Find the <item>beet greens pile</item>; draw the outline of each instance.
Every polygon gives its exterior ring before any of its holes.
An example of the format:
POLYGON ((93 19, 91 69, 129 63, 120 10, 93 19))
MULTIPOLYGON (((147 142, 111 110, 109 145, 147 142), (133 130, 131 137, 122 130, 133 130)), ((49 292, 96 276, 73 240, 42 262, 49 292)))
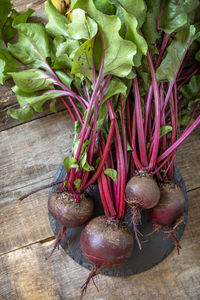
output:
POLYGON ((62 101, 74 122, 74 138, 71 156, 63 158, 66 174, 59 192, 54 192, 48 202, 49 211, 61 225, 61 229, 54 245, 53 252, 65 234, 66 227, 78 227, 89 221, 92 216, 94 203, 86 193, 87 188, 92 189, 93 184, 98 184, 105 217, 99 217, 91 220, 81 234, 81 247, 84 254, 94 266, 82 289, 83 293, 92 277, 96 275, 102 268, 120 268, 130 256, 133 246, 133 238, 124 220, 127 209, 131 211, 133 225, 138 246, 142 249, 137 225, 140 221, 141 210, 146 210, 149 217, 155 225, 155 231, 160 230, 172 237, 179 253, 180 246, 176 236, 176 228, 184 220, 185 202, 184 195, 178 186, 172 183, 177 148, 200 123, 199 105, 200 101, 200 31, 199 0, 191 1, 133 0, 72 0, 67 12, 67 17, 59 12, 49 0, 45 4, 45 10, 48 17, 47 25, 37 24, 29 22, 32 10, 19 14, 13 9, 9 0, 5 0, 0 6, 0 84, 11 77, 15 84, 12 89, 16 95, 20 108, 7 110, 11 117, 24 121, 31 119, 35 112, 42 112, 44 103, 48 101, 52 111, 56 113, 56 101, 62 101))

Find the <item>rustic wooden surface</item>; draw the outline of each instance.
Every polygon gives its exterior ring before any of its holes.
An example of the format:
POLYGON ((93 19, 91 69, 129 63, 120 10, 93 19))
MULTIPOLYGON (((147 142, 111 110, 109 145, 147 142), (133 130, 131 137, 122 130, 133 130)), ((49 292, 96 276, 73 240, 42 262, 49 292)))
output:
MULTIPOLYGON (((54 254, 48 261, 44 258, 50 253, 54 237, 49 224, 47 210, 47 190, 43 190, 20 203, 16 200, 19 196, 37 187, 50 182, 63 158, 70 153, 73 135, 73 124, 68 114, 60 107, 61 111, 56 114, 52 114, 47 110, 42 114, 36 115, 35 119, 24 124, 5 117, 7 108, 16 104, 16 99, 9 88, 13 85, 9 82, 4 86, 0 86, 0 163, 1 167, 0 180, 0 300, 13 300, 17 299, 28 300, 70 300, 79 299, 79 288, 88 275, 88 271, 76 263, 61 250, 56 250, 54 254)), ((200 300, 200 188, 200 130, 196 130, 184 143, 178 152, 177 165, 185 181, 189 198, 189 216, 188 221, 181 244, 183 248, 179 257, 175 251, 159 265, 150 270, 136 276, 131 276, 124 278, 115 278, 99 275, 95 281, 99 289, 98 293, 92 282, 88 287, 87 293, 84 299, 113 300, 122 300, 126 299, 143 300, 200 300)), ((18 10, 23 11, 28 7, 41 9, 43 1, 23 0, 16 0, 12 2, 18 10)))

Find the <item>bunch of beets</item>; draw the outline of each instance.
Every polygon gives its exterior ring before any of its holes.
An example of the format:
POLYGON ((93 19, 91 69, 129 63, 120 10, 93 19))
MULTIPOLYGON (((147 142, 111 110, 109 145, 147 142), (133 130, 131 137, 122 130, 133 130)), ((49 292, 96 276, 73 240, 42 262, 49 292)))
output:
MULTIPOLYGON (((35 112, 42 112, 44 103, 49 101, 51 111, 56 112, 56 102, 62 101, 74 122, 74 138, 71 156, 64 158, 65 175, 59 192, 53 192, 48 202, 49 211, 61 226, 51 254, 59 244, 67 228, 86 225, 81 234, 80 244, 84 256, 93 264, 93 268, 82 289, 83 294, 90 280, 103 268, 120 268, 128 259, 132 253, 134 237, 142 251, 137 225, 140 221, 141 211, 145 210, 155 226, 155 231, 162 230, 174 239, 178 252, 180 248, 176 235, 176 229, 183 220, 185 211, 185 198, 180 188, 171 181, 173 177, 177 148, 200 123, 199 105, 200 101, 200 46, 200 4, 199 0, 188 1, 134 0, 72 0, 64 15, 59 12, 49 0, 44 4, 48 20, 45 24, 33 23, 31 17, 32 9, 20 14, 12 8, 10 0, 5 0, 0 3, 0 84, 11 77, 15 84, 12 89, 15 93, 20 107, 16 109, 10 108, 7 113, 12 117, 24 121, 31 119, 35 112), (92 218, 93 210, 95 204, 85 191, 94 184, 98 185, 105 216, 92 218), (131 234, 124 220, 127 211, 131 212, 135 236, 131 234)), ((61 183, 56 181, 52 185, 61 183)))

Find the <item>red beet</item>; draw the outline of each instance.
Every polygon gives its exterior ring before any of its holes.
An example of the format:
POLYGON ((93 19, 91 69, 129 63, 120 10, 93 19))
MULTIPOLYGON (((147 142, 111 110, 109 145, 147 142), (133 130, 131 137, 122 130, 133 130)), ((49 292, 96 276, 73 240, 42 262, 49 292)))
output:
POLYGON ((151 174, 147 173, 141 173, 140 171, 140 173, 132 177, 128 182, 126 187, 125 194, 126 202, 130 205, 137 205, 142 209, 148 209, 153 207, 156 206, 159 201, 160 197, 160 191, 158 186, 156 182, 153 178, 151 174))
POLYGON ((118 220, 107 220, 105 217, 101 216, 93 219, 88 223, 83 231, 82 230, 80 241, 81 248, 84 255, 88 260, 94 264, 94 266, 87 280, 82 288, 82 292, 85 291, 90 279, 96 275, 100 269, 104 267, 110 269, 116 268, 120 268, 127 261, 130 256, 132 252, 133 246, 133 237, 128 228, 125 224, 118 220))
POLYGON ((175 184, 170 183, 162 184, 160 188, 161 194, 160 200, 157 206, 148 211, 148 215, 149 217, 155 225, 154 233, 163 227, 167 227, 167 229, 163 232, 168 234, 168 238, 169 236, 173 237, 175 245, 179 255, 179 251, 181 248, 179 242, 176 236, 176 229, 178 225, 182 223, 184 219, 185 205, 186 203, 184 195, 181 189, 175 184))
POLYGON ((89 220, 92 215, 94 207, 93 200, 84 193, 81 196, 78 203, 76 201, 76 197, 71 194, 65 191, 61 193, 55 192, 50 195, 48 202, 48 208, 53 217, 57 220, 57 222, 61 224, 61 228, 59 232, 49 257, 53 254, 54 251, 61 241, 65 234, 66 228, 78 227, 81 226, 89 220))
POLYGON ((125 192, 125 200, 132 214, 132 221, 134 229, 135 235, 139 248, 141 249, 141 246, 140 241, 138 235, 138 231, 137 226, 140 221, 141 217, 140 213, 142 209, 148 209, 153 207, 156 206, 160 198, 160 191, 158 186, 156 182, 150 173, 140 171, 135 175, 131 178, 127 184, 125 192))
POLYGON ((68 228, 74 227, 78 227, 82 225, 89 220, 93 212, 94 205, 93 200, 84 193, 82 194, 78 203, 76 201, 76 197, 71 194, 65 191, 66 192, 58 193, 51 193, 53 194, 49 197, 48 204, 48 208, 50 212, 57 221, 62 225, 68 228))
POLYGON ((149 218, 151 219, 154 224, 159 224, 163 226, 167 226, 169 227, 174 225, 177 219, 178 218, 184 213, 185 209, 185 199, 184 195, 182 191, 177 185, 171 183, 169 184, 164 184, 160 187, 161 193, 160 201, 159 202, 157 206, 151 209, 148 213, 149 218))

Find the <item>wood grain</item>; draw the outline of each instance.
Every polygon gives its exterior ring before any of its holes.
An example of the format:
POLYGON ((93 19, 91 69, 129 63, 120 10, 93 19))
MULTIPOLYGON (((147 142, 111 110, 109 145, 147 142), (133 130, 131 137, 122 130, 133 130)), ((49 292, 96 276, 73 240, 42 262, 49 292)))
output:
POLYGON ((12 0, 13 5, 17 10, 19 12, 23 12, 29 8, 36 10, 41 10, 39 9, 43 8, 43 3, 44 5, 45 0, 25 0, 27 1, 19 0, 12 0))
MULTIPOLYGON (((179 257, 175 251, 166 259, 162 263, 150 270, 135 276, 124 277, 116 278, 99 275, 95 281, 100 291, 98 293, 91 281, 84 299, 123 300, 127 299, 164 300, 198 300, 200 296, 200 240, 198 226, 200 216, 199 201, 199 190, 189 192, 190 207, 188 224, 185 231, 181 244, 183 248, 179 257)), ((19 299, 27 300, 31 299, 36 300, 45 299, 52 300, 63 299, 70 300, 79 299, 79 289, 89 273, 88 271, 76 263, 60 249, 55 251, 53 256, 46 262, 45 258, 50 252, 52 246, 52 242, 46 243, 38 243, 4 255, 0 257, 0 299, 19 299)))
POLYGON ((0 180, 0 208, 6 205, 13 200, 13 198, 23 194, 24 191, 28 192, 40 186, 49 182, 53 178, 58 166, 63 160, 63 158, 71 153, 73 134, 73 124, 69 115, 64 112, 60 112, 19 126, 0 132, 0 163, 1 167, 0 180), (23 190, 24 186, 27 188, 23 190))

